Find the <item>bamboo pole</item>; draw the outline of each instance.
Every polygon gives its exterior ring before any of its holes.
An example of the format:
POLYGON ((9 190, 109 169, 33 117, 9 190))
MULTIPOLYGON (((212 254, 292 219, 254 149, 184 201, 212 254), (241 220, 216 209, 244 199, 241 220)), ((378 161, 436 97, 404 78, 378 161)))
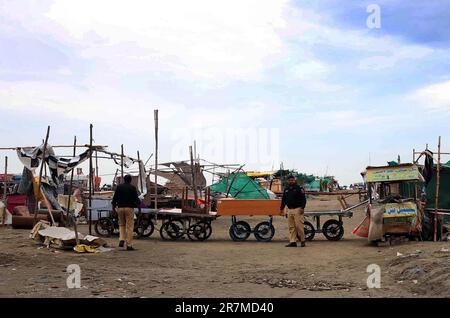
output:
MULTIPOLYGON (((42 178, 43 168, 45 164, 45 158, 46 150, 48 142, 50 130, 50 126, 48 126, 46 135, 44 143, 43 153, 42 154, 42 160, 39 174, 38 183, 38 196, 41 191, 41 186, 42 178)), ((36 224, 38 211, 38 205, 39 201, 37 196, 36 198, 34 216, 34 224, 36 224)))
MULTIPOLYGON (((137 152, 138 161, 139 167, 139 184, 140 182, 141 191, 143 191, 143 187, 142 172, 141 165, 140 154, 138 150, 137 152)), ((143 194, 142 192, 141 194, 143 194)))
POLYGON ((194 202, 194 207, 197 207, 198 198, 196 182, 195 177, 195 169, 194 171, 195 166, 192 146, 189 146, 190 155, 191 167, 192 183, 192 187, 194 194, 195 204, 194 202))
POLYGON ((93 184, 93 178, 92 171, 93 167, 92 156, 93 131, 93 126, 94 125, 90 124, 90 133, 89 154, 89 203, 89 222, 88 220, 89 226, 89 235, 92 235, 92 204, 93 184))
MULTIPOLYGON (((95 172, 96 180, 98 181, 99 174, 98 159, 98 154, 96 150, 95 152, 95 172)), ((101 190, 99 189, 101 188, 98 188, 94 190, 98 191, 101 190)))
POLYGON ((122 143, 121 148, 121 182, 124 183, 124 148, 122 143))
POLYGON ((437 231, 438 213, 437 215, 438 209, 439 194, 440 186, 440 158, 441 152, 440 154, 441 142, 441 136, 439 136, 438 141, 438 158, 436 172, 437 170, 436 179, 436 185, 435 204, 434 224, 434 240, 436 243, 437 239, 437 231))
MULTIPOLYGON (((73 187, 73 180, 75 167, 71 170, 71 174, 69 188, 68 202, 67 209, 68 216, 71 215, 70 212, 70 208, 71 198, 73 187)), ((74 214, 73 216, 74 227, 76 242, 76 244, 79 245, 79 240, 77 228, 77 222, 74 214)), ((73 154, 74 158, 76 154, 76 146, 77 140, 76 136, 74 136, 74 141, 73 154)))
POLYGON ((158 118, 158 109, 154 109, 154 115, 155 135, 155 169, 154 167, 155 174, 154 178, 155 182, 154 188, 155 188, 154 208, 158 210, 158 185, 157 181, 158 173, 158 131, 159 127, 158 118))
MULTIPOLYGON (((22 146, 20 147, 0 147, 0 150, 16 150, 20 148, 35 148, 38 146, 22 146)), ((73 145, 54 145, 56 146, 52 146, 52 148, 73 148, 73 145)), ((96 149, 102 148, 106 148, 109 146, 103 145, 92 145, 92 147, 96 149)), ((91 146, 87 145, 78 145, 75 147, 80 148, 88 148, 91 146)))
MULTIPOLYGON (((141 190, 141 195, 144 195, 143 190, 142 170, 141 167, 140 154, 138 150, 137 152, 138 161, 139 167, 139 179, 141 190)), ((138 223, 140 227, 142 216, 142 212, 140 207, 139 206, 138 215, 138 223)))
POLYGON ((5 160, 4 179, 4 184, 3 195, 3 199, 5 207, 2 214, 2 225, 5 225, 6 221, 6 208, 7 190, 7 182, 8 164, 8 158, 9 157, 5 156, 5 160))

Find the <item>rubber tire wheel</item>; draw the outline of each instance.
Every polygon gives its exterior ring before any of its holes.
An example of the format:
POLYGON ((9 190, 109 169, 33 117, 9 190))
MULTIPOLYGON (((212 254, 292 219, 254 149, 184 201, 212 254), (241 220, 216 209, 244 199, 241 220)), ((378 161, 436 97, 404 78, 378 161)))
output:
POLYGON ((322 228, 322 232, 327 239, 331 241, 338 241, 343 238, 344 233, 344 229, 342 225, 338 220, 332 220, 329 220, 324 223, 322 228))
POLYGON ((150 237, 154 232, 154 228, 155 228, 153 223, 151 220, 143 219, 145 220, 141 220, 141 228, 144 229, 142 235, 144 237, 150 237))
POLYGON ((204 241, 208 239, 211 235, 212 233, 212 229, 211 225, 207 222, 202 221, 197 223, 190 226, 187 234, 189 239, 192 241, 196 240, 200 241, 204 241))
MULTIPOLYGON (((315 229, 311 222, 305 221, 304 222, 304 226, 305 240, 307 241, 311 241, 314 239, 315 235, 315 229)), ((297 235, 298 240, 300 241, 301 239, 299 235, 297 235)))
POLYGON ((166 222, 162 224, 160 231, 160 235, 163 240, 176 240, 180 238, 184 235, 183 230, 181 227, 174 222, 170 221, 166 221, 166 222))
POLYGON ((249 237, 251 232, 251 228, 249 224, 247 222, 243 221, 238 221, 230 226, 229 233, 230 236, 233 241, 245 241, 249 237), (238 235, 240 234, 240 236, 235 235, 238 230, 238 235))
POLYGON ((144 237, 148 237, 152 235, 154 230, 154 225, 152 221, 151 220, 143 219, 142 221, 141 219, 141 223, 139 226, 135 228, 135 232, 138 234, 138 238, 144 237))
POLYGON ((273 225, 269 222, 265 221, 258 224, 257 224, 254 230, 254 235, 257 240, 261 242, 267 242, 271 241, 275 234, 275 229, 273 225), (267 233, 266 231, 268 231, 268 235, 266 234, 262 234, 263 231, 267 233))
POLYGON ((114 226, 113 222, 110 218, 104 217, 101 218, 96 221, 95 226, 95 231, 99 236, 106 237, 111 237, 114 232, 114 226))

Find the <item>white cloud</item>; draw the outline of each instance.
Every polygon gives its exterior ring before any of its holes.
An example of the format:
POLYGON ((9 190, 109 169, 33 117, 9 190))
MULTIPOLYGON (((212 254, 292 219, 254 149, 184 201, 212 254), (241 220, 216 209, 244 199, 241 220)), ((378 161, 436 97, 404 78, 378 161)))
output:
POLYGON ((426 110, 433 112, 440 112, 450 114, 450 80, 444 82, 432 84, 421 88, 412 93, 407 99, 411 101, 417 103, 426 110))
POLYGON ((97 59, 109 66, 110 70, 117 73, 143 71, 170 71, 181 77, 191 77, 218 81, 231 78, 259 78, 264 69, 283 54, 283 43, 278 32, 286 26, 284 17, 289 1, 240 1, 234 0, 221 2, 204 0, 182 1, 142 1, 138 0, 124 1, 107 0, 87 1, 61 1, 54 2, 43 16, 31 13, 14 16, 31 29, 42 30, 79 50, 81 55, 86 58, 97 59))

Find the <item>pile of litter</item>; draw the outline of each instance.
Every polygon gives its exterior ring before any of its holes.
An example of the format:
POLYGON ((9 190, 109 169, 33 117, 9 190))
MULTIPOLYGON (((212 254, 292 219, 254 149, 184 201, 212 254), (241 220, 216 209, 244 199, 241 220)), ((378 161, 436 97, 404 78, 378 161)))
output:
POLYGON ((108 251, 106 248, 107 242, 98 237, 90 235, 84 235, 78 232, 79 244, 77 245, 75 232, 67 228, 63 227, 50 226, 46 221, 40 221, 35 225, 30 234, 30 238, 42 243, 44 245, 49 248, 56 248, 66 250, 74 250, 81 253, 86 252, 92 253, 108 251))

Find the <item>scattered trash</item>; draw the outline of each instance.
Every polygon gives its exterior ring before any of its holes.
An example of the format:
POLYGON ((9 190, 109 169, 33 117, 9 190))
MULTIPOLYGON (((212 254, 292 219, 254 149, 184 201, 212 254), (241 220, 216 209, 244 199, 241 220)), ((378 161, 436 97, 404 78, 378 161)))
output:
POLYGON ((128 285, 134 286, 137 285, 131 282, 128 282, 128 285))
POLYGON ((413 280, 412 282, 415 284, 419 283, 418 282, 418 280, 413 280))
POLYGON ((108 252, 112 251, 114 249, 112 248, 108 248, 101 246, 97 248, 97 251, 101 253, 108 252))
POLYGON ((419 273, 423 271, 422 270, 421 267, 417 265, 415 268, 415 273, 419 273))
POLYGON ((402 256, 405 255, 399 252, 397 252, 397 256, 400 257, 398 256, 402 256))
POLYGON ((83 244, 78 244, 72 249, 75 251, 79 253, 86 253, 84 252, 91 253, 97 253, 97 249, 87 245, 83 244))
POLYGON ((442 247, 444 248, 441 248, 440 252, 449 252, 450 250, 446 248, 442 247))

